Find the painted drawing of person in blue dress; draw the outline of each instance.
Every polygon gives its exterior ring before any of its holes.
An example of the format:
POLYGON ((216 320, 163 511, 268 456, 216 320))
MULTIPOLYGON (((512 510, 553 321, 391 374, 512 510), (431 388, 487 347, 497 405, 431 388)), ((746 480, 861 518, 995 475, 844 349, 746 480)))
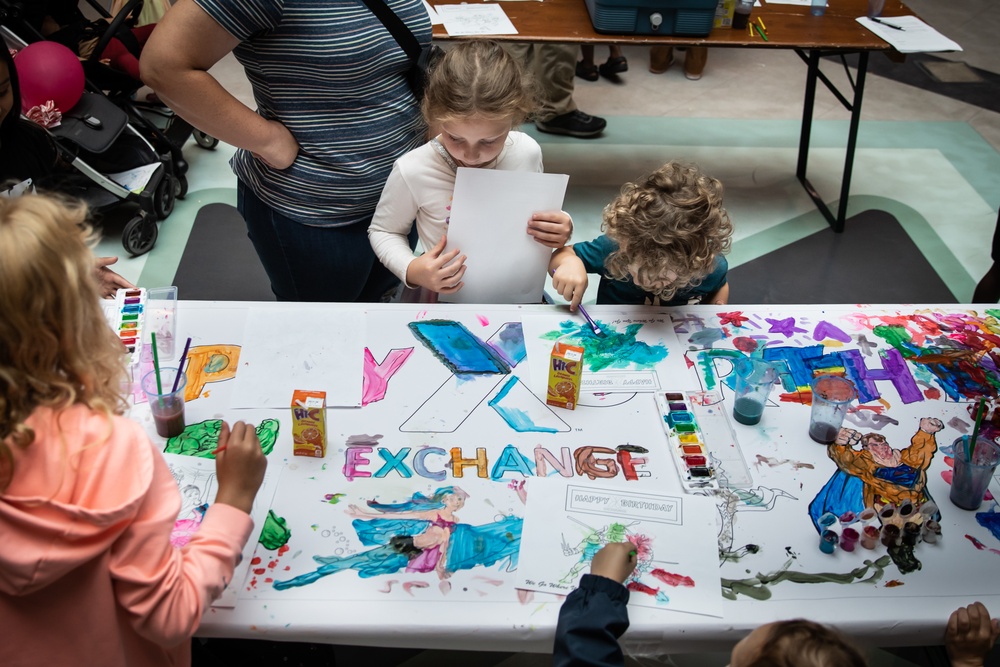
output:
POLYGON ((284 581, 275 581, 274 587, 280 590, 312 583, 323 577, 347 570, 354 570, 363 578, 402 572, 417 573, 435 572, 442 581, 449 578, 453 572, 478 566, 490 566, 507 561, 506 569, 515 570, 523 519, 512 515, 502 515, 491 523, 476 527, 461 523, 456 513, 464 507, 469 495, 456 485, 438 488, 431 496, 415 493, 406 502, 385 504, 372 500, 366 502, 369 511, 352 504, 346 512, 356 519, 351 523, 362 544, 373 548, 346 556, 316 556, 312 558, 321 566, 312 572, 284 581))

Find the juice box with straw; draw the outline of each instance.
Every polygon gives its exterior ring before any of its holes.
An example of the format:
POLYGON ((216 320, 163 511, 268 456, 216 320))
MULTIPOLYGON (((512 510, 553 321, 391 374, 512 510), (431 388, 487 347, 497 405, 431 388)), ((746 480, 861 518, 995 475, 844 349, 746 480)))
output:
POLYGON ((291 408, 293 417, 292 422, 293 454, 297 456, 306 456, 318 458, 324 457, 326 452, 325 410, 326 392, 294 390, 291 408))
POLYGON ((579 396, 583 363, 584 348, 560 342, 556 342, 551 353, 546 401, 547 404, 572 410, 577 406, 579 396))

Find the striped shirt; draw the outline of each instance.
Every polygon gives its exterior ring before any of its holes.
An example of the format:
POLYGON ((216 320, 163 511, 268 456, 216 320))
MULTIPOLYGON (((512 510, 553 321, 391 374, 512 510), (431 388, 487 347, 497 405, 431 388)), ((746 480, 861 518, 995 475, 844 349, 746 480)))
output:
MULTIPOLYGON (((418 105, 405 78, 411 61, 382 23, 361 0, 194 0, 228 32, 241 41, 233 53, 246 70, 260 115, 280 122, 288 128, 301 147, 293 166, 283 170, 273 169, 241 148, 230 162, 238 178, 277 212, 312 226, 339 226, 370 220, 395 159, 421 144, 424 130, 418 105)), ((386 4, 408 25, 422 45, 430 44, 431 24, 420 0, 386 0, 386 4)))

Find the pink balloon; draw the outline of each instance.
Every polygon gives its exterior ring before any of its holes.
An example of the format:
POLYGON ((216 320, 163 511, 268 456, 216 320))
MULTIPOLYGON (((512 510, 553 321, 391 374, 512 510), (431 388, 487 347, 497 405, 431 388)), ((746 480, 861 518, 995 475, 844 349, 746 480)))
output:
POLYGON ((50 100, 54 101, 56 108, 66 114, 79 100, 83 94, 85 82, 83 67, 79 59, 68 47, 55 42, 43 41, 30 44, 16 54, 14 61, 17 72, 21 97, 21 110, 26 113, 31 108, 45 103, 50 100))

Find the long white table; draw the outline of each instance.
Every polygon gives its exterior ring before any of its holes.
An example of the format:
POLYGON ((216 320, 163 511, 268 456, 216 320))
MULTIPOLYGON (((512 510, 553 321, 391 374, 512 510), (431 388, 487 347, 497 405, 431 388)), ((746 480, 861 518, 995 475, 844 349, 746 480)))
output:
MULTIPOLYGON (((628 650, 681 652, 726 649, 764 621, 803 616, 831 623, 863 643, 882 646, 925 645, 941 641, 946 618, 954 608, 978 599, 1000 614, 1000 586, 993 575, 1000 561, 1000 540, 990 529, 995 501, 984 502, 980 516, 954 507, 948 500, 951 442, 970 428, 969 405, 981 392, 994 397, 999 378, 993 360, 1000 322, 983 306, 732 306, 671 309, 592 307, 589 312, 612 334, 587 356, 590 361, 633 355, 643 363, 624 364, 620 371, 646 373, 664 390, 717 390, 729 411, 731 392, 725 381, 734 358, 754 351, 778 363, 782 376, 758 427, 733 424, 744 466, 733 465, 732 478, 749 477, 718 496, 722 591, 736 599, 724 601, 722 618, 635 606, 624 642, 628 650), (918 543, 910 553, 921 568, 904 574, 883 547, 821 554, 809 507, 838 471, 824 448, 807 437, 808 410, 800 394, 810 375, 824 368, 849 375, 864 393, 844 427, 883 434, 896 450, 909 446, 922 418, 935 417, 943 422, 925 488, 940 508, 943 537, 938 544, 918 543), (668 353, 656 363, 623 346, 627 325, 637 326, 635 340, 668 353)), ((558 455, 565 446, 582 462, 572 481, 593 487, 624 482, 624 472, 590 478, 622 443, 647 448, 634 488, 682 495, 652 393, 592 395, 575 412, 550 408, 522 393, 529 424, 552 418, 557 427, 516 430, 497 393, 537 386, 539 352, 552 344, 537 333, 586 331, 585 320, 558 307, 381 305, 365 308, 363 340, 370 352, 370 380, 366 407, 327 409, 329 451, 323 460, 291 456, 289 396, 279 396, 275 407, 234 409, 230 404, 258 332, 246 331, 248 316, 294 341, 311 336, 314 350, 338 348, 314 321, 356 317, 360 306, 180 302, 177 338, 193 337, 189 382, 200 387, 187 405, 187 424, 216 419, 280 422, 269 465, 282 470, 272 507, 291 532, 281 548, 258 547, 251 577, 242 587, 235 608, 210 610, 198 635, 423 648, 545 652, 550 650, 560 602, 556 596, 517 594, 515 558, 507 551, 492 564, 457 570, 444 580, 435 572, 396 571, 363 578, 352 568, 282 591, 272 585, 318 569, 312 555, 343 556, 365 552, 346 509, 372 499, 392 503, 448 485, 460 486, 469 496, 458 516, 470 527, 517 521, 525 509, 509 485, 523 478, 498 463, 511 446, 535 466, 538 446, 558 455), (448 351, 435 353, 415 335, 411 322, 457 321, 477 340, 510 353, 521 330, 528 358, 472 379, 447 367, 448 351), (468 460, 484 449, 485 479, 474 464, 451 466, 454 448, 468 460)), ((158 443, 147 408, 138 404, 132 412, 158 443)), ((294 366, 304 348, 289 346, 294 366)))

